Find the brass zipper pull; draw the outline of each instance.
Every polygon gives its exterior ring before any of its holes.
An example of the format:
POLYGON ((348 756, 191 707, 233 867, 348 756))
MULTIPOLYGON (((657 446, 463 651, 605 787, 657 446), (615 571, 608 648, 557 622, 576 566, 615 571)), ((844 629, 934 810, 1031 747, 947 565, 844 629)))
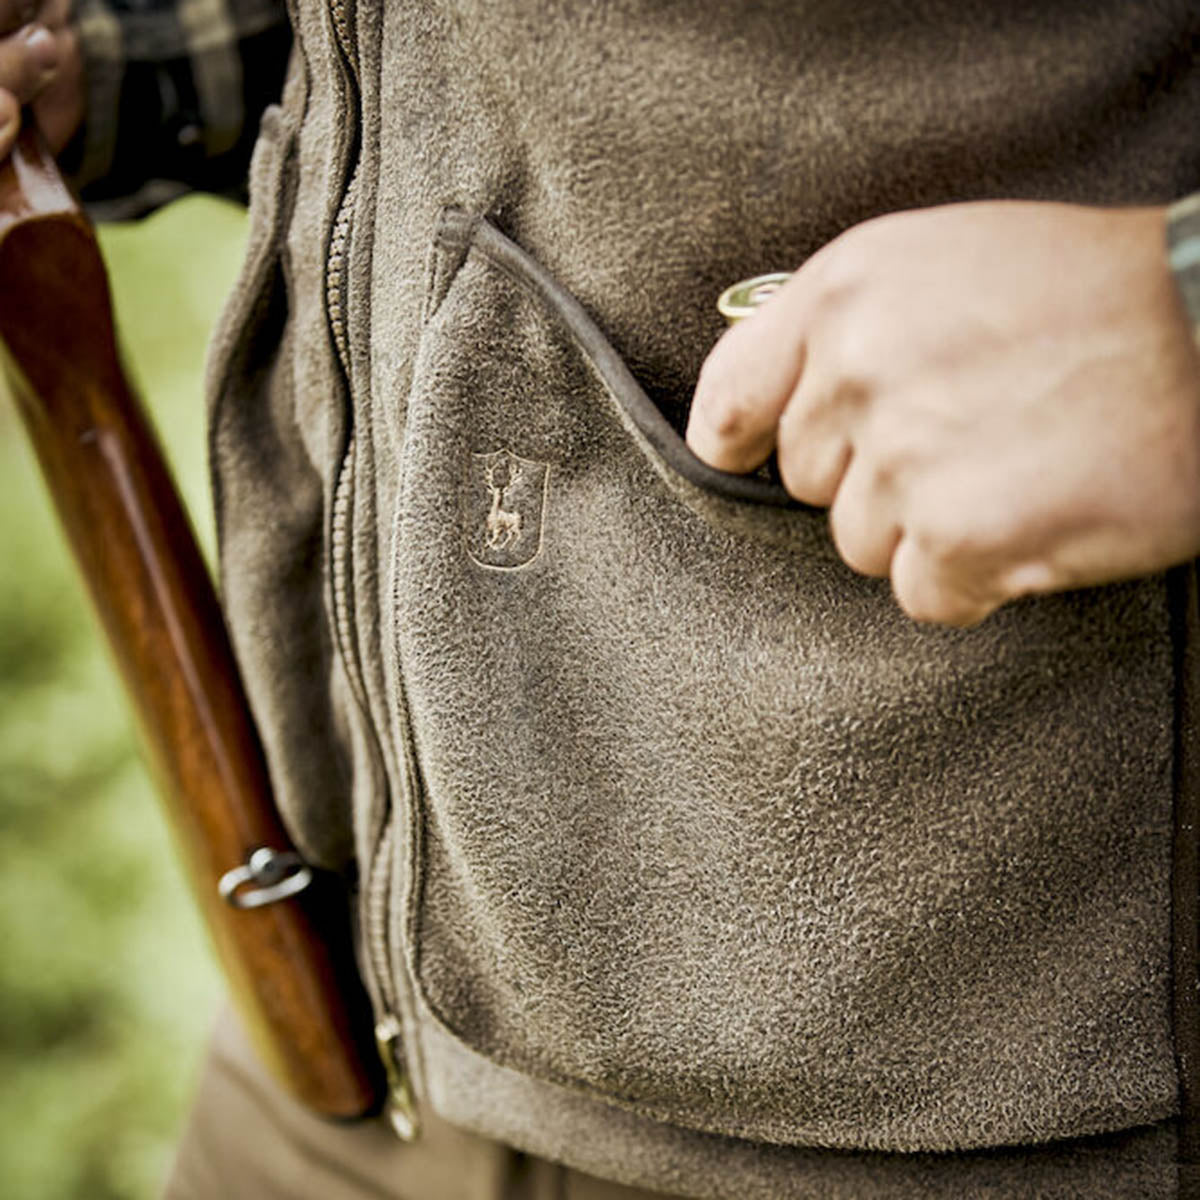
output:
POLYGON ((375 1025, 375 1038, 379 1054, 384 1066, 388 1083, 386 1114, 393 1131, 403 1142, 415 1141, 419 1133, 419 1117, 409 1078, 404 1066, 401 1024, 395 1016, 387 1014, 375 1025))

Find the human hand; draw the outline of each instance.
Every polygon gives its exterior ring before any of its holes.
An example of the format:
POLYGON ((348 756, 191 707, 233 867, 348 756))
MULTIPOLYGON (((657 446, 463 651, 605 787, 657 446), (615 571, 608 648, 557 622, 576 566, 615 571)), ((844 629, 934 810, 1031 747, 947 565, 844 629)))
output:
POLYGON ((35 118, 54 154, 63 150, 84 118, 84 84, 82 58, 76 31, 70 21, 72 0, 0 0, 0 159, 8 155, 19 131, 22 106, 31 105, 35 118))
POLYGON ((715 468, 749 472, 776 450, 784 486, 801 501, 830 508, 831 534, 844 561, 866 575, 889 576, 899 604, 915 619, 954 625, 975 624, 1008 599, 1152 573, 1200 553, 1200 359, 1167 263, 1162 208, 1109 210, 1051 203, 983 202, 892 214, 855 227, 815 254, 757 314, 725 333, 702 368, 686 435, 693 452, 715 468))

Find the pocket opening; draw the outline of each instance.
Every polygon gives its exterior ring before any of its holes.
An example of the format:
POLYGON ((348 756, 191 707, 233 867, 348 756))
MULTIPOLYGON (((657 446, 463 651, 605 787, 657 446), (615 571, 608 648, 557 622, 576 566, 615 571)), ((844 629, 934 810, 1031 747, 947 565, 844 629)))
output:
POLYGON ((425 1004, 449 1033, 495 1062, 678 1126, 765 1142, 898 1151, 951 1150, 1070 1137, 1152 1122, 1173 1112, 1175 1081, 1166 1003, 1169 858, 1170 660, 1162 589, 1154 580, 1016 607, 972 633, 917 627, 896 610, 885 585, 856 576, 827 552, 823 518, 717 496, 746 517, 746 529, 710 518, 693 475, 683 476, 632 414, 642 403, 669 428, 582 309, 497 230, 464 220, 467 249, 431 306, 413 371, 395 544, 397 590, 391 615, 419 775, 413 844, 421 847, 404 952, 425 1004), (467 551, 487 530, 488 502, 530 518, 535 500, 505 488, 509 466, 485 475, 492 457, 551 463, 540 552, 523 570, 493 571, 467 551), (1097 963, 1092 947, 1121 943, 1122 955, 1097 963), (1066 974, 1046 962, 1048 927, 1066 974), (787 537, 761 538, 759 529, 786 521, 787 537))

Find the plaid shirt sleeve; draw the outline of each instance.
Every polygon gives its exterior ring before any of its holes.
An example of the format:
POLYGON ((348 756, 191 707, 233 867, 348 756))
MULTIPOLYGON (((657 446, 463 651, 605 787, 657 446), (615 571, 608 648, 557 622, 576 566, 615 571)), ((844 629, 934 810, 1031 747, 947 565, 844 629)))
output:
POLYGON ((1169 208, 1167 220, 1167 244, 1169 260, 1180 294, 1194 330, 1200 335, 1200 193, 1195 193, 1178 201, 1169 208))
POLYGON ((155 181, 218 192, 240 192, 262 109, 280 96, 292 39, 283 0, 78 0, 76 14, 87 79, 86 122, 65 160, 86 201, 134 197, 155 181))

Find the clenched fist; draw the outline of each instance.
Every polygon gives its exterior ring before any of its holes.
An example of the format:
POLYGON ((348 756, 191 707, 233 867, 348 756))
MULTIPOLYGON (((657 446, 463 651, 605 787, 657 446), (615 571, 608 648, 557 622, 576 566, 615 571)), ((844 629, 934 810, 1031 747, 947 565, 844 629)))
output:
POLYGON ((1163 209, 1100 209, 1051 203, 985 202, 892 214, 855 227, 815 254, 755 316, 730 330, 713 349, 701 372, 686 437, 695 454, 717 468, 749 472, 776 450, 784 486, 801 501, 829 507, 832 536, 845 562, 867 575, 889 576, 899 604, 916 619, 956 625, 974 624, 1010 598, 1149 574, 1200 553, 1200 358, 1166 261, 1163 209))
POLYGON ((66 145, 82 121, 84 108, 83 66, 76 33, 70 21, 71 0, 0 0, 0 158, 8 155, 19 129, 22 106, 29 105, 52 150, 57 153, 66 145))

